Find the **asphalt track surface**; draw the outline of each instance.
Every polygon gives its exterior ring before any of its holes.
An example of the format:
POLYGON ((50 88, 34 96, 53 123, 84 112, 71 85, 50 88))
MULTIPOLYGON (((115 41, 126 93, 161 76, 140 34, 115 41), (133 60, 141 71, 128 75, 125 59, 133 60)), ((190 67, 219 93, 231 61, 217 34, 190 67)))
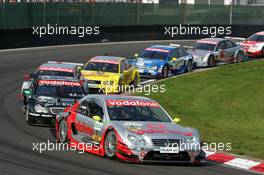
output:
MULTIPOLYGON (((0 51, 0 105, 1 109, 0 114, 1 119, 0 124, 0 174, 24 174, 28 175, 33 174, 63 174, 68 175, 77 174, 108 175, 112 174, 119 175, 173 175, 177 174, 182 175, 239 175, 250 174, 252 173, 216 164, 210 162, 206 162, 201 166, 194 166, 186 164, 139 164, 123 163, 87 153, 81 154, 76 151, 47 151, 40 154, 33 150, 33 143, 47 142, 48 139, 55 144, 54 128, 28 126, 24 121, 24 117, 20 109, 19 97, 19 93, 22 83, 24 74, 35 70, 38 65, 48 60, 53 60, 77 62, 86 62, 90 57, 107 53, 110 55, 130 56, 153 43, 131 43, 111 44, 111 43, 100 45, 91 45, 68 47, 58 47, 39 49, 31 49, 7 51, 0 51)), ((183 44, 188 44, 191 42, 179 42, 183 44)))

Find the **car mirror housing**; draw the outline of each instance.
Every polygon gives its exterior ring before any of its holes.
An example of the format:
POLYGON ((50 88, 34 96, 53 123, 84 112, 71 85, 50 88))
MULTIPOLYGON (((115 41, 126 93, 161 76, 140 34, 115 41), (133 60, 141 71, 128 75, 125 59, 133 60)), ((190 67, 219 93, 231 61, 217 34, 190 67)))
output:
POLYGON ((180 122, 180 118, 175 117, 173 120, 175 123, 179 123, 180 122))
POLYGON ((93 119, 94 120, 98 122, 101 121, 101 117, 97 115, 96 115, 92 117, 93 119))
POLYGON ((175 57, 171 59, 174 61, 176 61, 178 59, 175 57))
POLYGON ((134 55, 137 59, 139 55, 140 54, 136 53, 134 55))
POLYGON ((32 94, 32 91, 29 89, 24 89, 23 92, 24 95, 28 96, 32 94))

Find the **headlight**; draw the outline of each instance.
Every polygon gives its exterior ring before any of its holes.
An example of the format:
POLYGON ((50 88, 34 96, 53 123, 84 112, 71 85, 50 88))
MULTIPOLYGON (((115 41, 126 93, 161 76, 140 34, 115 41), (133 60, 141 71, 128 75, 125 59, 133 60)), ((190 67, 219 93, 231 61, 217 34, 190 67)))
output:
POLYGON ((128 134, 127 138, 132 144, 137 145, 144 145, 145 144, 145 140, 144 139, 137 136, 136 135, 128 134))
POLYGON ((186 140, 187 143, 198 143, 198 138, 194 136, 189 136, 191 137, 187 137, 186 140))
POLYGON ((103 84, 108 85, 113 85, 114 83, 114 81, 104 81, 103 84))
POLYGON ((151 70, 157 70, 158 68, 158 66, 156 64, 155 66, 151 66, 150 69, 151 70))
POLYGON ((39 104, 36 104, 34 108, 35 111, 39 113, 49 113, 49 110, 48 109, 44 107, 39 104))

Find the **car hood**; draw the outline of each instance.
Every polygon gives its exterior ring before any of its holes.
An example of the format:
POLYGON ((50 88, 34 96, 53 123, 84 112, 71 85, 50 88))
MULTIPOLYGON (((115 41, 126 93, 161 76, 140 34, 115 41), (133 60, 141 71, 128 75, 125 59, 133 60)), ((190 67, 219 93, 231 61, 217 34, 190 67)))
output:
POLYGON ((185 137, 192 136, 192 132, 186 128, 183 127, 172 122, 144 122, 122 121, 115 121, 115 123, 121 126, 121 128, 129 133, 140 135, 152 139, 158 138, 160 139, 164 138, 169 139, 184 139, 185 137))
POLYGON ((136 66, 140 67, 141 66, 149 67, 154 66, 155 66, 158 65, 156 66, 164 65, 166 61, 164 60, 157 59, 143 58, 137 58, 136 66))
POLYGON ((104 72, 90 71, 83 70, 82 72, 81 70, 81 73, 84 77, 85 79, 90 80, 105 81, 114 81, 119 79, 119 74, 117 73, 104 72))
POLYGON ((263 43, 262 42, 254 41, 243 41, 245 42, 241 42, 240 45, 245 46, 253 46, 259 43, 263 43))
MULTIPOLYGON (((65 107, 73 105, 75 102, 76 101, 75 98, 61 98, 57 97, 42 96, 38 96, 34 99, 36 99, 37 103, 41 104, 42 106, 49 107, 65 107)), ((76 98, 76 99, 80 99, 78 98, 76 98)))
POLYGON ((209 54, 213 54, 214 52, 213 51, 201 50, 192 50, 187 52, 191 54, 195 57, 199 56, 202 57, 203 57, 209 54))

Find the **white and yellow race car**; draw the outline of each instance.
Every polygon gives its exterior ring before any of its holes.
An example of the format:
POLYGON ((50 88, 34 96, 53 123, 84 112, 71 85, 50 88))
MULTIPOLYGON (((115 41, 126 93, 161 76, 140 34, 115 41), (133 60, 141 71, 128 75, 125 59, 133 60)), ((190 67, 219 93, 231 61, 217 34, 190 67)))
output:
POLYGON ((136 68, 129 64, 126 58, 114 56, 97 56, 92 58, 84 65, 85 66, 78 68, 80 69, 81 77, 85 79, 87 79, 89 89, 93 89, 100 92, 101 93, 117 93, 121 92, 130 87, 136 87, 140 81, 140 76, 139 72, 136 68))

